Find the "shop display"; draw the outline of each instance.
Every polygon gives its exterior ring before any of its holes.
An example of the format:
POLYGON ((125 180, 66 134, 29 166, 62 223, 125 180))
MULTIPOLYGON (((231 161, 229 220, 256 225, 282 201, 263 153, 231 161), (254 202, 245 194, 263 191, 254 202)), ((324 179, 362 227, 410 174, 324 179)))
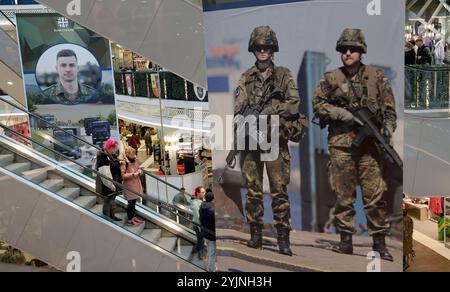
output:
POLYGON ((445 246, 448 248, 450 248, 450 197, 446 197, 444 201, 444 225, 444 232, 445 236, 443 236, 444 238, 445 246))

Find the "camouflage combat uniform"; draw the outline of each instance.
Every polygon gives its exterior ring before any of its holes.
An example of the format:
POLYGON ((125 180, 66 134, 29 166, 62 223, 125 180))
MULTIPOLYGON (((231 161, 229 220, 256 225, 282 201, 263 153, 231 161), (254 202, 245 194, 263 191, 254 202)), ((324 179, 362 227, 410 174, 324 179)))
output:
POLYGON ((403 250, 404 266, 405 271, 409 265, 410 260, 414 257, 413 242, 413 237, 414 223, 412 219, 406 214, 404 214, 403 219, 403 229, 404 227, 403 236, 403 250))
MULTIPOLYGON (((258 224, 263 225, 264 210, 263 199, 263 175, 264 165, 266 166, 272 200, 272 205, 274 220, 274 226, 281 227, 291 228, 291 218, 289 200, 287 192, 287 186, 290 181, 290 155, 288 145, 288 140, 281 134, 279 142, 280 152, 278 158, 274 161, 261 161, 260 157, 261 153, 257 150, 253 151, 245 151, 241 153, 241 164, 243 176, 246 182, 248 191, 246 202, 247 219, 250 224, 258 224)), ((241 107, 247 104, 253 105, 259 102, 267 88, 274 85, 282 89, 284 96, 284 101, 274 100, 268 103, 264 109, 262 114, 294 115, 298 114, 300 100, 297 87, 289 69, 275 66, 272 64, 265 79, 255 65, 242 75, 236 92, 235 107, 234 111, 236 115, 240 111, 241 107)), ((280 133, 284 133, 281 128, 280 133)))
MULTIPOLYGON (((321 79, 313 99, 314 114, 327 124, 329 133, 328 141, 330 154, 329 173, 330 183, 337 196, 337 202, 335 208, 335 225, 339 233, 355 234, 355 210, 354 205, 356 198, 356 185, 360 183, 363 194, 363 202, 370 235, 382 235, 388 233, 389 226, 386 213, 386 204, 383 198, 383 194, 387 187, 383 177, 383 168, 381 156, 372 140, 368 139, 358 148, 353 147, 352 143, 357 134, 358 126, 329 118, 334 107, 347 107, 343 100, 355 102, 362 106, 374 106, 377 110, 377 117, 380 122, 393 133, 396 128, 396 119, 395 102, 392 90, 387 78, 382 70, 361 63, 358 71, 353 77, 348 77, 344 67, 328 72, 321 79)), ((355 29, 346 29, 340 39, 344 44, 338 42, 338 46, 361 46, 362 52, 366 53, 366 46, 364 38, 361 32, 355 29), (359 44, 355 39, 363 38, 359 44), (352 40, 345 44, 346 38, 352 40)))
MULTIPOLYGON (((248 149, 240 151, 242 174, 247 186, 246 209, 247 217, 250 227, 251 238, 246 246, 257 249, 263 247, 262 232, 264 221, 263 179, 264 166, 266 166, 272 200, 273 224, 277 230, 279 252, 284 255, 292 256, 292 251, 290 247, 291 216, 287 186, 290 181, 290 155, 287 141, 299 142, 307 126, 307 119, 299 113, 300 100, 298 91, 291 73, 287 68, 278 67, 273 64, 273 54, 279 51, 278 41, 275 32, 268 26, 261 26, 254 29, 250 37, 248 49, 257 59, 255 65, 241 76, 235 95, 234 112, 235 116, 239 115, 242 109, 258 105, 261 101, 265 102, 262 109, 258 108, 256 115, 272 117, 277 116, 280 122, 279 137, 271 137, 272 132, 264 133, 267 137, 267 141, 278 142, 279 151, 278 156, 274 161, 262 161, 261 155, 266 153, 261 150, 254 150, 248 149)), ((255 133, 248 133, 249 137, 255 133)))
POLYGON ((44 97, 42 104, 56 104, 69 105, 88 104, 97 103, 99 100, 99 95, 97 90, 87 85, 78 83, 79 90, 75 97, 74 97, 67 93, 60 81, 43 91, 44 97))

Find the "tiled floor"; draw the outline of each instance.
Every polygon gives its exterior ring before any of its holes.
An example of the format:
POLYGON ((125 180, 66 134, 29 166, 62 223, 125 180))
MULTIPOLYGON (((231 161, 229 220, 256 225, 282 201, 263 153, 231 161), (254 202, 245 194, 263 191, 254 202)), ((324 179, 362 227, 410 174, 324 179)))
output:
POLYGON ((410 267, 407 272, 450 272, 450 261, 432 250, 416 241, 414 241, 414 248, 416 255, 415 259, 410 263, 410 267))

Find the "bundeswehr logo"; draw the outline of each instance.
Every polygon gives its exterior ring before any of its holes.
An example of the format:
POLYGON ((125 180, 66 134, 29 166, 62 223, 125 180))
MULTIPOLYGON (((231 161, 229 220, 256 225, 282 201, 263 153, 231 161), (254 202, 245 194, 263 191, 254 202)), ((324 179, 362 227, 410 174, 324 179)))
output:
POLYGON ((196 95, 199 100, 202 101, 205 99, 206 95, 206 90, 203 88, 199 86, 195 86, 194 89, 196 95))

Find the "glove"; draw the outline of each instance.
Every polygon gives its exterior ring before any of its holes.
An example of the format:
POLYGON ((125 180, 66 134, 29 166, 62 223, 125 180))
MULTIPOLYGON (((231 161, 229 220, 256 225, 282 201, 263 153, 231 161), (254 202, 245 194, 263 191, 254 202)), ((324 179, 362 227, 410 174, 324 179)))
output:
POLYGON ((393 147, 393 133, 394 131, 392 126, 386 125, 380 131, 383 136, 386 137, 386 141, 388 141, 389 145, 393 147))
POLYGON ((393 130, 392 126, 387 126, 389 125, 385 126, 381 129, 381 134, 387 138, 392 138, 394 130, 393 130))
POLYGON ((333 107, 329 112, 330 119, 337 121, 341 121, 345 123, 350 123, 354 122, 354 117, 352 113, 347 110, 343 108, 337 107, 333 107))

